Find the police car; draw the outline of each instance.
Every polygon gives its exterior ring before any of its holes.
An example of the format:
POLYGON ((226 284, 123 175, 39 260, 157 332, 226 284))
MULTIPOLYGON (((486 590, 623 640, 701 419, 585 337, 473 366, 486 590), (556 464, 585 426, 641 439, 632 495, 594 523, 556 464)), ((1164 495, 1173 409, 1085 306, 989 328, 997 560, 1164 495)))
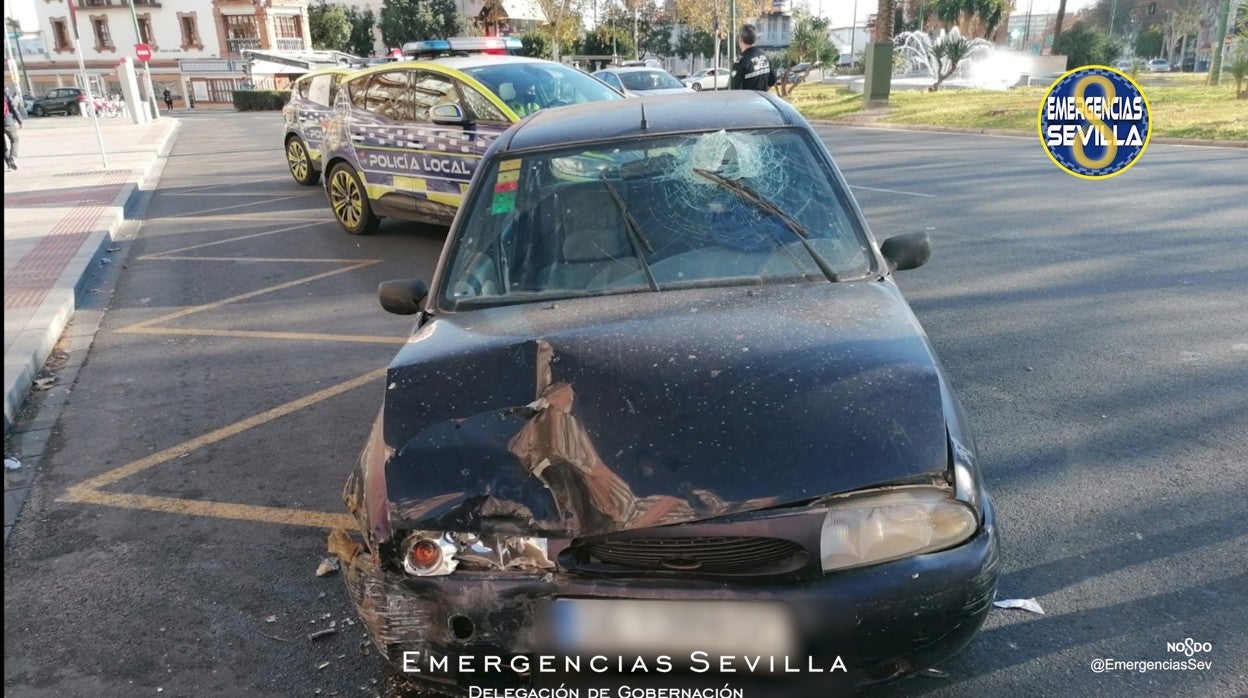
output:
MULTIPOLYGON (((556 62, 500 54, 444 55, 435 59, 385 64, 354 73, 342 83, 325 135, 325 187, 334 216, 349 234, 366 234, 375 231, 381 217, 389 217, 449 225, 484 152, 503 131, 530 113, 558 106, 624 98, 619 92, 585 73, 556 62)), ((419 54, 418 47, 405 45, 404 54, 419 54)))
POLYGON ((311 72, 297 79, 292 87, 290 99, 283 111, 285 119, 285 130, 284 143, 288 166, 292 176, 299 184, 312 185, 320 179, 324 132, 342 79, 355 71, 349 68, 336 67, 311 72))

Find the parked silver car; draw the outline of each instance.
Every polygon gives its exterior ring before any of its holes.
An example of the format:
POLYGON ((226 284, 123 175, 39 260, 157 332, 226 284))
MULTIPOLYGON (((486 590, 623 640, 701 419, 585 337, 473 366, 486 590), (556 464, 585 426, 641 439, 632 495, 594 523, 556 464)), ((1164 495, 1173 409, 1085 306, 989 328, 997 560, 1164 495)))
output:
POLYGON ((685 93, 694 91, 664 70, 650 67, 620 67, 609 68, 593 73, 595 77, 627 95, 646 94, 685 93))
POLYGON ((730 71, 724 67, 716 69, 707 69, 693 73, 682 81, 685 85, 696 91, 726 89, 730 87, 730 71))

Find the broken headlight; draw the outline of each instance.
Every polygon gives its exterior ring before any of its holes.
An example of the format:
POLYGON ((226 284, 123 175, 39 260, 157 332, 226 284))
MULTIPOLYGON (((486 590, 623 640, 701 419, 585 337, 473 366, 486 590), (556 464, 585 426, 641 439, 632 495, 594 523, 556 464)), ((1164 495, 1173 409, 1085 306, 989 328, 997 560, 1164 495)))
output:
POLYGON ((947 492, 929 486, 891 490, 886 492, 854 497, 830 503, 822 525, 820 544, 821 565, 824 572, 865 566, 955 547, 973 536, 978 528, 978 515, 969 505, 954 498, 947 492))
POLYGON ((509 570, 534 572, 553 569, 556 565, 549 559, 546 539, 505 535, 479 535, 474 533, 414 532, 408 536, 402 550, 404 572, 414 576, 439 576, 451 574, 457 569, 484 571, 498 571, 509 570))

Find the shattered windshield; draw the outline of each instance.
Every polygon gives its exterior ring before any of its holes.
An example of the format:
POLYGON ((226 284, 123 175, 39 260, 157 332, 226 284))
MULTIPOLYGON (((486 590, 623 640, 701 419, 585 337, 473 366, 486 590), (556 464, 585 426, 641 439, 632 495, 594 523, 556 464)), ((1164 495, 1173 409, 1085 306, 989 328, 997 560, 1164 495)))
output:
POLYGON ((464 225, 452 245, 442 283, 442 302, 452 307, 494 305, 609 293, 657 291, 687 287, 854 279, 871 273, 873 261, 865 238, 849 213, 847 199, 803 132, 794 128, 700 133, 611 142, 598 148, 563 149, 492 161, 469 207, 464 225))
POLYGON ((600 100, 620 99, 621 95, 599 81, 577 70, 553 63, 518 63, 491 64, 464 70, 492 91, 518 115, 522 117, 541 109, 600 100))

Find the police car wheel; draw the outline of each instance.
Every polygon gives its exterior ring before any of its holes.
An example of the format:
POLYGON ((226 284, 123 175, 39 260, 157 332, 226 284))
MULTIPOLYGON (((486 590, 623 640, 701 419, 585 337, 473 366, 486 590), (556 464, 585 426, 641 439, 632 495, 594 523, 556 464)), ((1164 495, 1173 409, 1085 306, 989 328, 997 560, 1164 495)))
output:
POLYGON ((349 234, 364 235, 375 232, 380 221, 373 213, 364 188, 358 176, 350 165, 340 162, 332 170, 329 176, 327 190, 333 214, 340 224, 349 234))
POLYGON ((287 140, 286 149, 286 155, 289 169, 293 178, 301 185, 313 185, 318 181, 320 173, 312 167, 311 161, 304 142, 299 136, 292 136, 287 140))

